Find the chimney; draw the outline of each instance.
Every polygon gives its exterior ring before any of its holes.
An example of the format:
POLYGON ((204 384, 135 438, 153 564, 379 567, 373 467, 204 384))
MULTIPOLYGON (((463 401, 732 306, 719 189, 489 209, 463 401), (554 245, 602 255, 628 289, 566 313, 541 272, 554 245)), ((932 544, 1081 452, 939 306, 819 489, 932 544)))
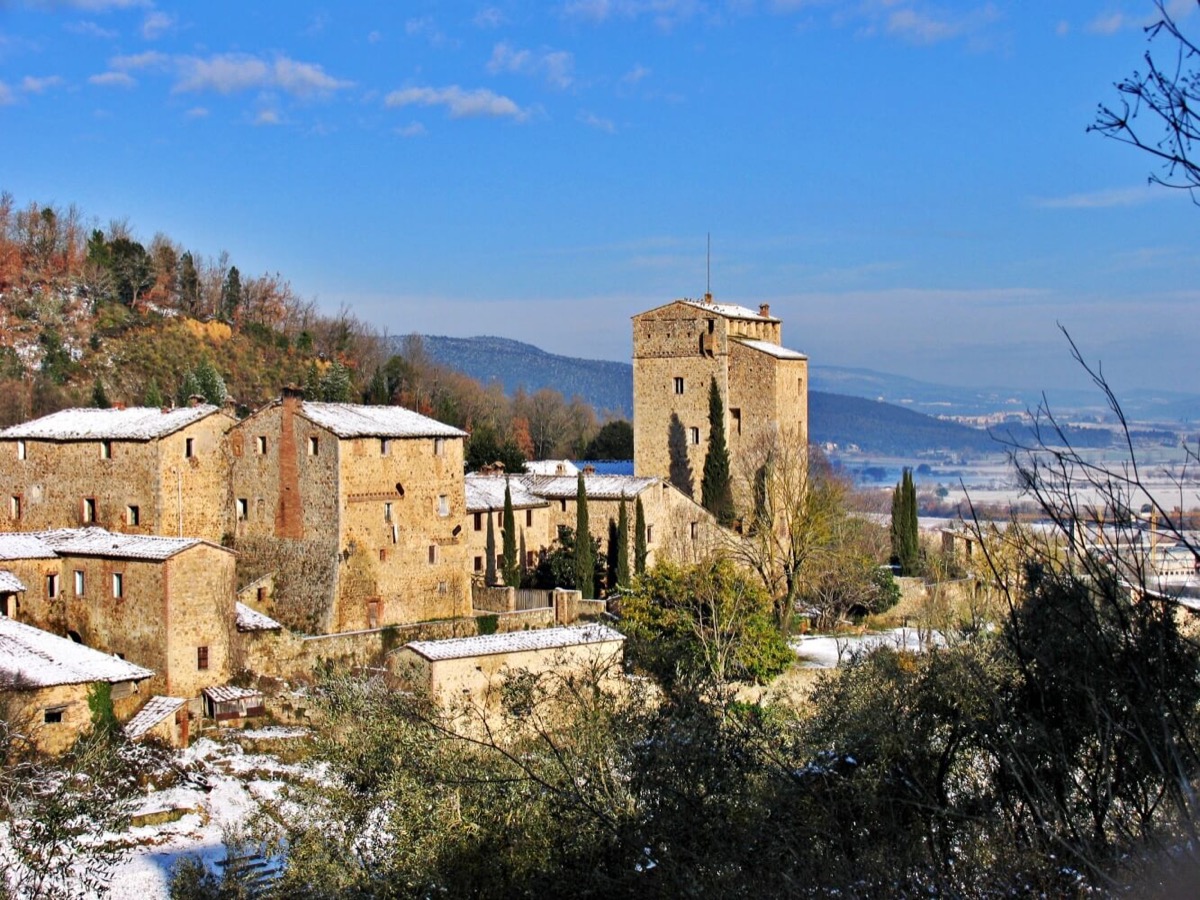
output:
POLYGON ((760 305, 759 310, 759 314, 761 317, 768 318, 770 317, 770 309, 769 304, 764 303, 760 305))
POLYGON ((594 465, 585 465, 582 471, 584 475, 594 475, 596 471, 594 465))
POLYGON ((290 383, 281 390, 281 398, 285 407, 298 408, 304 397, 304 390, 294 383, 290 383))
POLYGON ((114 402, 111 406, 112 409, 117 410, 124 410, 127 406, 122 402, 114 402))
POLYGON ((193 394, 188 397, 188 406, 194 408, 205 403, 205 398, 201 395, 197 394, 193 394))

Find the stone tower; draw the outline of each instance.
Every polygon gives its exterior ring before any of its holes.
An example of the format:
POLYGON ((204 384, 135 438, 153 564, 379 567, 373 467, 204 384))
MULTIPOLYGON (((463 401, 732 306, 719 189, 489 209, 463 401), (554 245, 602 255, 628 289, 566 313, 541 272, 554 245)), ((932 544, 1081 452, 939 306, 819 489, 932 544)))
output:
POLYGON ((726 430, 736 497, 739 482, 746 484, 743 453, 772 433, 790 433, 806 443, 808 431, 808 356, 781 346, 781 323, 764 303, 757 312, 742 306, 714 302, 709 294, 702 300, 680 299, 633 317, 634 458, 636 475, 663 477, 698 499, 708 441, 708 407, 710 379, 715 379, 724 402, 726 430))

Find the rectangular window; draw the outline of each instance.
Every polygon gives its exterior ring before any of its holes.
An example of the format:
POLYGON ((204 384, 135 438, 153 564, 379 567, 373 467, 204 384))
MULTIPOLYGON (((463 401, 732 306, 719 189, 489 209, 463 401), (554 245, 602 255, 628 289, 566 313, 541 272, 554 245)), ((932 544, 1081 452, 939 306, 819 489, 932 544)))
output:
POLYGON ((526 527, 531 527, 533 523, 532 520, 533 514, 531 509, 527 509, 525 512, 525 523, 526 527))
POLYGON ((10 498, 10 518, 13 520, 18 520, 21 518, 22 508, 22 499, 21 495, 12 495, 10 498))
POLYGON ((128 505, 126 511, 126 524, 132 526, 136 526, 140 524, 140 508, 136 505, 128 505))
POLYGON ((184 454, 185 458, 194 458, 194 438, 186 438, 185 443, 184 454))
POLYGON ((434 438, 434 456, 440 457, 444 455, 445 445, 445 438, 434 438))
POLYGON ((698 523, 694 522, 690 522, 690 537, 693 541, 697 538, 698 532, 698 523))
POLYGON ((429 545, 428 550, 428 563, 432 565, 437 563, 438 557, 438 550, 437 545, 429 545))
POLYGON ((684 392, 684 377, 674 377, 674 393, 681 396, 684 392))
POLYGON ((395 524, 391 524, 391 541, 394 545, 398 543, 398 526, 395 524))
POLYGON ((22 440, 18 440, 16 444, 17 460, 27 460, 27 448, 26 441, 22 440))
POLYGON ((384 502, 384 518, 385 522, 391 522, 393 517, 393 506, 392 502, 384 502))
POLYGON ((438 515, 441 517, 448 517, 450 514, 450 503, 448 495, 439 495, 438 498, 437 505, 438 515))
POLYGON ((448 593, 448 582, 443 580, 438 582, 438 593, 444 595, 448 593))
POLYGON ((319 456, 319 439, 315 436, 310 436, 308 440, 308 454, 311 456, 319 456))
POLYGON ((697 446, 700 442, 700 429, 697 427, 692 427, 689 429, 690 435, 690 443, 697 446))
POLYGON ((565 512, 567 507, 567 502, 565 498, 560 499, 560 511, 565 512))
POLYGON ((82 520, 84 524, 96 523, 96 500, 93 498, 83 498, 82 505, 82 520))
POLYGON ((386 548, 380 548, 379 553, 379 561, 382 563, 386 562, 387 558, 387 552, 386 548))
POLYGON ((479 512, 473 513, 473 530, 477 532, 482 530, 483 514, 479 512))
POLYGON ((483 571, 484 566, 483 557, 481 556, 475 556, 473 560, 473 569, 475 572, 479 572, 483 571))
POLYGON ((58 595, 58 574, 48 574, 46 577, 46 594, 49 599, 55 599, 58 595))
POLYGON ((44 710, 44 724, 61 724, 63 720, 63 715, 67 707, 53 707, 44 710))
POLYGON ((237 498, 236 503, 236 516, 238 521, 246 521, 248 518, 248 502, 247 498, 237 498))
POLYGON ((367 613, 368 627, 373 629, 378 627, 379 620, 380 602, 378 599, 372 599, 367 601, 367 613))
POLYGON ((391 440, 387 438, 380 438, 380 456, 386 456, 390 455, 391 440))
POLYGON ((535 565, 535 551, 526 551, 526 558, 525 562, 527 568, 533 568, 535 565))
POLYGON ((652 543, 653 539, 653 525, 647 525, 646 530, 646 538, 647 544, 652 543))
POLYGON ((732 431, 737 434, 741 434, 742 430, 742 425, 741 412, 740 408, 731 408, 730 413, 732 421, 732 431))
POLYGON ((256 453, 259 455, 265 455, 267 452, 267 437, 264 435, 260 435, 256 437, 256 453))
POLYGON ((197 649, 197 669, 203 671, 209 668, 209 646, 199 646, 197 649))
POLYGON ((76 597, 82 597, 85 592, 85 574, 83 570, 74 570, 74 592, 76 597))
POLYGON ((259 586, 256 590, 256 599, 258 604, 265 604, 267 597, 267 589, 263 586, 259 586))
POLYGON ((111 440, 104 440, 100 442, 100 459, 112 459, 112 444, 111 440))
POLYGON ((123 596, 123 573, 113 573, 112 578, 112 585, 113 597, 120 600, 123 596))

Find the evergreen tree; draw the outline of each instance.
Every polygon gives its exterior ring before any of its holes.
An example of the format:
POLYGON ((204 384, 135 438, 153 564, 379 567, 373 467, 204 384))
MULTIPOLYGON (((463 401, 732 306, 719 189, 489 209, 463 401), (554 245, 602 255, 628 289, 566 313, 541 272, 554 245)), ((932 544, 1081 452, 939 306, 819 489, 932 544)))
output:
POLYGON ((634 572, 640 575, 646 571, 647 553, 647 541, 645 517, 640 495, 635 502, 634 546, 634 572))
POLYGON ((152 377, 145 389, 143 400, 143 404, 147 407, 156 408, 160 408, 166 403, 157 384, 157 380, 152 377))
POLYGON ((487 527, 485 547, 486 562, 485 583, 490 586, 496 584, 497 580, 496 557, 496 544, 494 532, 493 517, 491 509, 485 513, 487 517, 487 527))
POLYGON ((624 590, 628 588, 630 581, 629 548, 629 527, 627 505, 623 496, 619 506, 616 572, 616 582, 618 589, 624 590))
POLYGON ((619 530, 616 520, 610 517, 608 521, 608 537, 607 550, 605 554, 604 577, 603 582, 607 592, 615 591, 617 587, 617 573, 619 530))
POLYGON ((352 386, 349 370, 340 362, 335 360, 321 380, 320 394, 322 399, 327 402, 347 403, 351 400, 352 386))
POLYGON ((221 298, 221 318, 229 323, 234 321, 242 303, 242 291, 239 271, 235 265, 229 269, 222 287, 221 298))
POLYGON ((901 574, 907 576, 915 574, 919 568, 919 538, 916 494, 911 469, 907 467, 903 470, 901 482, 894 489, 892 500, 891 525, 892 562, 900 567, 901 574))
POLYGON ((185 374, 181 382, 176 395, 177 405, 181 407, 187 406, 191 397, 195 395, 202 395, 201 386, 198 381, 195 373, 189 370, 185 374))
POLYGON ((520 568, 517 555, 517 539, 514 512, 509 484, 506 478, 502 527, 502 573, 506 585, 518 588, 520 581, 520 568))
POLYGON ((576 533, 578 537, 575 556, 576 587, 581 591, 583 599, 593 599, 595 594, 595 562, 592 543, 587 539, 590 535, 586 489, 583 473, 578 474, 577 488, 576 533))
POLYGON ((316 362, 314 361, 310 363, 306 375, 304 390, 305 399, 311 401, 317 401, 322 400, 322 386, 321 377, 316 362))
POLYGON ((710 379, 709 406, 709 433, 707 454, 705 460, 702 479, 702 505, 713 514, 721 525, 726 526, 733 522, 734 514, 730 468, 730 460, 726 441, 723 403, 715 378, 710 379))
POLYGON ((195 379, 199 387, 199 392, 208 403, 219 406, 223 404, 227 396, 227 390, 223 378, 210 361, 205 357, 194 372, 195 379))
POLYGON ((179 295, 181 303, 185 311, 192 315, 196 315, 200 309, 201 295, 200 280, 191 252, 186 252, 181 256, 178 277, 179 295))
POLYGON ((110 401, 106 393, 102 380, 97 376, 94 382, 91 400, 92 407, 103 409, 107 409, 111 407, 110 401))

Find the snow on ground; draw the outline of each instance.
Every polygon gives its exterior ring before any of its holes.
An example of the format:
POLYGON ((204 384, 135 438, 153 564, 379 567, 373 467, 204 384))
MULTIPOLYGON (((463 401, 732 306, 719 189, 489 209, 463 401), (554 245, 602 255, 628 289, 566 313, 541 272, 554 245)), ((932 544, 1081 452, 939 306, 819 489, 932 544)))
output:
POLYGON ((944 637, 938 633, 921 632, 912 628, 897 628, 889 631, 859 635, 842 635, 832 636, 816 635, 793 638, 789 644, 797 654, 802 665, 809 668, 834 668, 850 660, 853 655, 886 646, 920 653, 927 648, 931 639, 934 646, 945 646, 944 637))
MULTIPOLYGON (((177 763, 197 776, 185 783, 163 790, 149 792, 138 813, 150 813, 174 809, 193 810, 174 822, 130 828, 126 836, 135 846, 130 855, 113 871, 110 896, 114 900, 156 900, 168 897, 172 867, 187 856, 199 856, 211 868, 226 856, 225 835, 242 829, 264 801, 276 799, 285 783, 313 774, 303 766, 284 764, 271 755, 245 753, 238 744, 204 737, 176 755, 177 763)), ((256 739, 302 737, 304 729, 271 727, 239 732, 237 736, 256 739)))

